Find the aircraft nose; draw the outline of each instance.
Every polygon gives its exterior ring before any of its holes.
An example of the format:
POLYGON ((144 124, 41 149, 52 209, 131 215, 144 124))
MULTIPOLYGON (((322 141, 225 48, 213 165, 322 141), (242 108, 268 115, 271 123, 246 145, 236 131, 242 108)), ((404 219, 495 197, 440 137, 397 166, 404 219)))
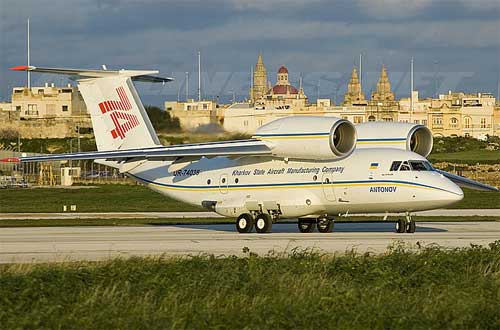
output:
POLYGON ((460 201, 464 198, 464 194, 461 188, 457 185, 451 181, 445 178, 443 179, 446 180, 446 189, 448 193, 447 192, 447 197, 450 201, 451 202, 456 202, 460 201))

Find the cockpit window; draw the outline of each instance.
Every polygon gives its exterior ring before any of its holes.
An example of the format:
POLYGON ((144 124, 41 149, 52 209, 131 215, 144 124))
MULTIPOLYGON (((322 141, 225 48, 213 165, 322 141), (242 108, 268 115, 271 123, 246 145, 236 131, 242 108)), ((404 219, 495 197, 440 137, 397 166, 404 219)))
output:
POLYGON ((411 168, 407 161, 406 161, 402 162, 402 163, 399 170, 402 171, 410 171, 411 169, 411 168))
POLYGON ((399 167, 402 162, 400 161, 394 161, 391 166, 390 171, 398 171, 399 167))
POLYGON ((393 161, 391 165, 390 171, 433 171, 434 169, 431 164, 427 161, 421 160, 411 160, 409 161, 393 161))
POLYGON ((417 171, 432 171, 433 169, 432 165, 428 162, 427 161, 423 161, 417 160, 419 161, 413 160, 411 161, 409 161, 409 162, 411 166, 412 170, 417 171))

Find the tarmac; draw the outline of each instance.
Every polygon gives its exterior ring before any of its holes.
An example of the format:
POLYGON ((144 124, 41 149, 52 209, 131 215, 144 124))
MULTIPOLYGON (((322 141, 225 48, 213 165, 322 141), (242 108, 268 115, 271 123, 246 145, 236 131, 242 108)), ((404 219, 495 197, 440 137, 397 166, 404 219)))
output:
MULTIPOLYGON (((130 218, 154 219, 169 218, 222 218, 224 217, 213 212, 113 212, 91 213, 66 212, 64 213, 0 213, 0 220, 34 220, 59 219, 107 219, 130 218)), ((500 209, 439 209, 412 213, 416 216, 445 216, 460 217, 483 216, 500 217, 500 209)), ((369 216, 375 216, 384 217, 383 213, 375 214, 357 214, 356 217, 369 216)), ((391 213, 388 215, 399 215, 396 213, 391 213)))
POLYGON ((336 223, 334 233, 322 234, 317 232, 307 234, 299 233, 296 224, 286 223, 273 225, 273 233, 263 234, 252 233, 240 234, 235 231, 234 225, 158 225, 123 227, 30 227, 4 228, 0 229, 0 263, 19 263, 103 260, 115 257, 148 256, 180 256, 213 254, 217 256, 240 255, 247 255, 248 251, 259 254, 290 252, 294 249, 313 249, 330 253, 344 253, 353 249, 362 252, 385 253, 390 246, 401 242, 411 248, 431 244, 435 244, 446 247, 465 247, 471 244, 484 245, 500 239, 500 222, 488 221, 472 222, 417 222, 417 232, 413 234, 398 234, 394 232, 394 223, 336 223))

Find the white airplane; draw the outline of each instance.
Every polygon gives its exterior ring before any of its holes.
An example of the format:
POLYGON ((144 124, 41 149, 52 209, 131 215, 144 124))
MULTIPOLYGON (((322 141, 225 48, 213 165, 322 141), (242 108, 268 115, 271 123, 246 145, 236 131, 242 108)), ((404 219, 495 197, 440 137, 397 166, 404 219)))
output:
POLYGON ((432 134, 425 126, 405 123, 371 122, 355 126, 346 120, 333 117, 295 116, 278 119, 260 127, 251 139, 170 146, 161 146, 132 81, 167 82, 173 79, 154 76, 159 71, 113 71, 65 69, 19 66, 12 70, 65 74, 76 80, 91 117, 98 151, 30 157, 21 157, 15 161, 26 162, 77 160, 92 160, 115 168, 159 193, 190 204, 199 205, 228 217, 237 217, 236 228, 239 233, 250 233, 254 227, 258 233, 270 232, 275 221, 286 218, 297 218, 300 232, 311 232, 316 228, 323 233, 332 232, 335 216, 360 213, 391 212, 404 213, 405 217, 396 222, 396 231, 400 233, 414 233, 416 228, 412 212, 446 207, 464 198, 460 186, 481 190, 499 191, 494 187, 435 169, 425 158, 431 151, 433 143, 432 134))

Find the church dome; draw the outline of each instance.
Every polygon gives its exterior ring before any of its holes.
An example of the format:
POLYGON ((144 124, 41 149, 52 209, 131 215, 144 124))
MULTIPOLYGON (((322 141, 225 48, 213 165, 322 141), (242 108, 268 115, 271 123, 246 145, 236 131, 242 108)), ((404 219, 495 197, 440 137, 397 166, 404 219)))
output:
POLYGON ((284 73, 288 74, 288 70, 285 66, 281 66, 278 71, 278 73, 282 74, 286 74, 284 73))
POLYGON ((272 89, 273 94, 298 94, 298 90, 294 87, 290 85, 275 85, 272 89))

